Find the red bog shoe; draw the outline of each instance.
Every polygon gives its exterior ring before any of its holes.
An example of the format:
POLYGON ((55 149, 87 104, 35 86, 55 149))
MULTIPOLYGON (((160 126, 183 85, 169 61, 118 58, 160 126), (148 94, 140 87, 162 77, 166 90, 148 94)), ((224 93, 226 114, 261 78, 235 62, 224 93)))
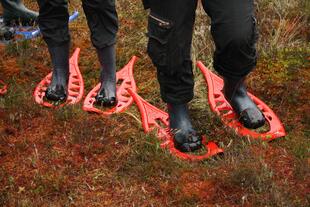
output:
POLYGON ((124 68, 117 72, 116 77, 117 78, 116 82, 120 82, 121 80, 121 84, 117 87, 117 104, 115 107, 105 111, 95 107, 94 102, 95 104, 95 98, 100 88, 100 83, 94 88, 92 89, 84 100, 83 109, 85 111, 97 113, 103 115, 110 115, 114 113, 118 113, 123 112, 133 103, 133 99, 126 90, 130 88, 132 91, 136 92, 136 84, 133 75, 133 71, 134 65, 138 57, 134 56, 124 68))
POLYGON ((232 108, 226 100, 222 92, 223 84, 223 80, 218 76, 213 73, 204 66, 202 62, 199 61, 197 64, 198 68, 200 69, 204 76, 208 86, 208 98, 211 109, 214 112, 219 116, 220 116, 223 123, 234 130, 238 136, 247 136, 251 137, 255 139, 261 139, 265 141, 271 141, 271 140, 285 136, 286 134, 285 130, 281 122, 274 112, 263 102, 252 94, 248 93, 250 97, 262 112, 264 115, 268 123, 270 128, 268 132, 259 133, 244 127, 238 120, 237 116, 234 112, 232 108))
POLYGON ((68 96, 66 102, 60 105, 56 106, 49 102, 45 100, 44 101, 45 92, 47 88, 51 81, 52 76, 52 72, 47 75, 36 87, 33 95, 35 99, 36 103, 37 103, 46 107, 52 108, 56 108, 61 107, 67 104, 75 104, 81 101, 84 91, 84 82, 78 66, 78 59, 80 51, 80 50, 78 47, 70 59, 70 73, 68 87, 68 96))
POLYGON ((131 89, 128 89, 128 91, 133 98, 135 102, 138 106, 142 119, 142 123, 145 133, 148 133, 154 129, 158 130, 157 131, 157 136, 161 141, 161 147, 169 150, 171 154, 181 159, 185 160, 196 161, 200 161, 211 157, 219 153, 223 153, 223 149, 219 148, 214 142, 207 142, 205 137, 202 138, 202 142, 207 152, 203 155, 199 155, 189 154, 181 152, 174 147, 173 137, 171 136, 170 131, 168 126, 169 124, 169 118, 168 114, 155 107, 147 102, 131 89))
POLYGON ((0 91, 0 95, 5 95, 7 92, 8 86, 1 80, 0 79, 0 84, 1 86, 0 91))

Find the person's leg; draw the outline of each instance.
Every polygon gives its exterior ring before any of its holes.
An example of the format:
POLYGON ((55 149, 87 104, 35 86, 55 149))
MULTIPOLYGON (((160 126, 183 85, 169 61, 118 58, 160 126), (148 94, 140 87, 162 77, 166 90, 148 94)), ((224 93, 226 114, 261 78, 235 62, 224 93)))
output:
POLYGON ((68 27, 69 13, 68 15, 67 0, 37 0, 40 8, 38 21, 40 29, 43 35, 43 38, 47 44, 51 58, 53 67, 53 72, 52 81, 47 90, 45 97, 50 100, 55 101, 62 101, 66 100, 67 96, 67 88, 69 77, 69 55, 70 39, 68 27))
POLYGON ((112 46, 108 46, 101 49, 97 49, 97 53, 101 66, 100 78, 101 86, 98 93, 96 97, 96 104, 99 104, 103 106, 114 106, 117 104, 116 89, 116 64, 115 45, 110 45, 112 46))
POLYGON ((37 19, 38 15, 38 13, 28 9, 29 8, 26 8, 22 1, 23 0, 1 0, 1 2, 3 9, 3 13, 4 23, 7 25, 21 21, 21 22, 23 25, 28 24, 33 24, 36 19, 37 19))
POLYGON ((142 0, 142 1, 144 8, 145 9, 149 9, 150 8, 150 4, 149 1, 151 0, 142 0))
POLYGON ((191 56, 190 55, 193 29, 193 25, 195 20, 195 12, 197 4, 197 0, 168 0, 162 1, 152 0, 144 1, 146 8, 150 8, 150 12, 148 24, 148 34, 149 39, 148 46, 148 53, 157 69, 158 80, 159 80, 162 99, 168 104, 168 111, 170 118, 170 127, 174 135, 175 147, 182 151, 193 151, 201 147, 201 140, 192 126, 188 110, 187 103, 192 100, 194 83, 193 76, 191 56))
POLYGON ((203 0, 203 3, 205 10, 211 18, 211 32, 216 46, 216 50, 214 56, 214 68, 224 79, 224 85, 223 92, 227 100, 239 116, 240 120, 246 128, 257 128, 264 125, 265 119, 261 112, 252 100, 248 96, 244 81, 245 81, 247 75, 253 70, 256 65, 257 55, 255 46, 258 36, 256 28, 256 21, 254 15, 254 4, 253 0, 224 0, 220 1, 214 0, 203 0))
POLYGON ((116 65, 115 48, 116 36, 118 29, 118 21, 117 14, 115 6, 115 0, 83 0, 83 8, 86 15, 88 24, 91 31, 91 39, 93 44, 97 51, 98 58, 100 62, 101 66, 101 70, 100 77, 101 86, 99 91, 96 97, 96 103, 105 106, 114 106, 117 104, 116 95, 116 65))

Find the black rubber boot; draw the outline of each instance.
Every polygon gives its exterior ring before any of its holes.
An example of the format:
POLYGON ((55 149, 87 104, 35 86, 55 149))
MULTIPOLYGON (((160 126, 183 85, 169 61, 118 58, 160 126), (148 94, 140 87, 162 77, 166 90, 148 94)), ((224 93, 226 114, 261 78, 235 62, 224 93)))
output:
POLYGON ((0 23, 0 41, 8 41, 14 38, 15 32, 14 28, 5 26, 5 25, 0 23))
POLYGON ((101 86, 99 91, 96 97, 95 96, 96 102, 96 104, 107 107, 115 106, 117 104, 116 91, 116 70, 115 49, 115 45, 113 45, 101 49, 97 49, 97 53, 101 66, 101 71, 100 78, 101 86))
POLYGON ((47 88, 45 97, 49 100, 54 101, 65 101, 67 97, 67 88, 69 77, 69 43, 66 44, 61 46, 53 47, 49 47, 49 52, 51 57, 53 68, 52 82, 51 83, 47 88))
POLYGON ((170 119, 170 127, 172 132, 174 136, 174 144, 177 149, 183 152, 191 152, 201 148, 202 146, 201 138, 198 136, 196 131, 194 130, 190 120, 187 104, 181 104, 177 105, 173 104, 168 104, 168 111, 170 119))
POLYGON ((1 4, 2 4, 4 10, 3 13, 4 23, 7 25, 17 24, 21 23, 23 25, 33 25, 36 20, 38 16, 38 13, 33 11, 26 8, 22 1, 23 0, 1 0, 1 4))
POLYGON ((239 121, 247 128, 251 129, 255 129, 263 126, 265 122, 265 120, 264 116, 261 111, 260 111, 256 105, 248 95, 247 92, 244 82, 246 78, 236 79, 232 79, 224 78, 224 85, 223 92, 227 101, 228 101, 233 108, 235 112, 239 115, 239 121))

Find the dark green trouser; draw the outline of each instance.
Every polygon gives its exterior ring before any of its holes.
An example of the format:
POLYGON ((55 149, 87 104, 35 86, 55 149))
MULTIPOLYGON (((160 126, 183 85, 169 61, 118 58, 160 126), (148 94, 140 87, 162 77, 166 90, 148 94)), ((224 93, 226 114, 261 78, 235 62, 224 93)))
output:
MULTIPOLYGON (((167 0, 163 1, 153 0, 143 0, 145 8, 150 8, 148 31, 149 42, 148 43, 148 53, 152 60, 158 71, 158 78, 160 85, 162 98, 165 102, 177 104, 189 102, 193 97, 193 90, 194 84, 191 58, 190 54, 194 22, 195 20, 195 12, 197 5, 197 0, 167 0)), ((216 50, 214 56, 214 67, 219 74, 228 78, 239 78, 247 75, 256 66, 256 50, 255 45, 257 38, 256 24, 254 16, 254 4, 253 0, 202 0, 205 11, 211 18, 211 32, 216 46, 216 50)))
MULTIPOLYGON (((115 6, 115 0, 82 0, 83 6, 84 11, 87 18, 88 23, 91 33, 91 39, 94 46, 99 49, 116 43, 116 34, 118 30, 118 21, 117 14, 115 6)), ((37 0, 40 8, 39 13, 39 26, 42 32, 44 39, 49 46, 57 46, 61 45, 70 41, 70 37, 68 29, 68 19, 69 17, 67 3, 69 2, 66 0, 37 0)))

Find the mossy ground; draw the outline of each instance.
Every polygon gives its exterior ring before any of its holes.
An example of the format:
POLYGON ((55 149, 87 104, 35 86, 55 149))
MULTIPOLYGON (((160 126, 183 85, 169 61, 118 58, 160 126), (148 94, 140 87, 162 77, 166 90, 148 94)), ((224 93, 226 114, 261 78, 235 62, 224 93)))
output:
MULTIPOLYGON (((142 129, 137 108, 133 105, 127 112, 109 117, 103 117, 81 111, 81 104, 56 110, 42 108, 34 103, 32 93, 36 85, 50 70, 51 66, 46 46, 41 38, 30 41, 0 47, 0 77, 9 84, 9 92, 0 99, 0 206, 171 206, 310 206, 310 161, 309 157, 310 143, 310 88, 309 4, 302 1, 265 1, 257 3, 258 20, 261 37, 258 45, 260 56, 257 68, 248 79, 249 90, 259 97, 272 108, 285 125, 287 136, 269 143, 240 138, 227 129, 209 109, 205 83, 199 71, 195 67, 195 98, 191 104, 191 111, 194 123, 200 133, 206 134, 208 138, 217 141, 225 150, 225 155, 197 163, 192 163, 178 160, 161 148, 154 134, 145 135, 142 129)), ((146 29, 147 13, 143 10, 141 2, 133 0, 118 0, 118 6, 120 25, 117 47, 117 64, 119 68, 126 64, 132 56, 136 55, 140 58, 135 67, 134 75, 142 98, 161 108, 165 108, 160 98, 155 69, 146 53, 146 29)), ((77 47, 81 48, 79 65, 85 81, 85 90, 86 94, 98 82, 99 66, 94 49, 91 45, 86 20, 79 1, 72 1, 70 8, 77 7, 82 12, 77 21, 70 25, 72 38, 72 51, 77 47)), ((197 14, 193 47, 193 61, 201 60, 212 69, 213 44, 209 32, 209 20, 200 7, 197 14)), ((27 0, 26 4, 36 8, 36 3, 27 0)))

